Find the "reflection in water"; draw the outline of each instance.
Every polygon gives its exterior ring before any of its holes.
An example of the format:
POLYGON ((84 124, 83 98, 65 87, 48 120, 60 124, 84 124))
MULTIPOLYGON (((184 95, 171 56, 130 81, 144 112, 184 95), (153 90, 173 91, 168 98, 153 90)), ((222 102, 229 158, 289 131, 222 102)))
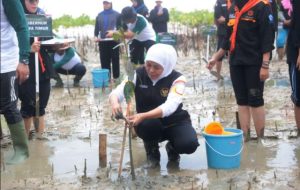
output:
POLYGON ((299 159, 300 159, 299 157, 297 158, 295 152, 296 146, 293 144, 287 142, 283 142, 278 144, 278 147, 276 147, 276 155, 268 161, 267 165, 270 167, 281 168, 291 168, 297 166, 297 159, 299 159))
MULTIPOLYGON (((52 171, 51 162, 48 161, 49 156, 53 153, 51 149, 48 145, 46 141, 30 141, 29 145, 30 157, 23 164, 17 165, 6 165, 6 170, 2 173, 1 171, 1 178, 3 181, 18 180, 30 177, 39 177, 44 176, 51 175, 52 171)), ((12 149, 11 147, 9 151, 4 151, 4 155, 5 159, 12 154, 12 149)))

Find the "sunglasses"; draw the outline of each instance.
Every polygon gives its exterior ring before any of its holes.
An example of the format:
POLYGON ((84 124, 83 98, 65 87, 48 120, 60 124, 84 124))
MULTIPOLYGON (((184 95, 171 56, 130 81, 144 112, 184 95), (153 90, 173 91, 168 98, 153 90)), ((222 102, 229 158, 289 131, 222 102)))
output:
POLYGON ((30 4, 39 3, 39 0, 28 0, 28 1, 30 4))

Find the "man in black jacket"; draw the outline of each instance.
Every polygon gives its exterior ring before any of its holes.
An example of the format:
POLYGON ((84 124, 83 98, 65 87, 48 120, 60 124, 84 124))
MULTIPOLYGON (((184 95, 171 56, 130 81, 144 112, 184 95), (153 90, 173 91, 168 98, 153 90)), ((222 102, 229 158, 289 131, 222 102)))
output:
POLYGON ((162 4, 162 0, 156 0, 156 6, 151 10, 150 15, 148 19, 152 24, 152 26, 155 32, 157 33, 161 33, 168 32, 167 23, 169 20, 169 16, 168 9, 164 8, 161 4, 162 4))

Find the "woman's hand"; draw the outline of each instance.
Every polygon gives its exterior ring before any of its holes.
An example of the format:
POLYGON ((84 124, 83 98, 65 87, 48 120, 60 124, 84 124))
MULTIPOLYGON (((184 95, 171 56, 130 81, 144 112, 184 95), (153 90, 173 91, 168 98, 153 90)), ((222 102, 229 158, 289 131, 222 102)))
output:
POLYGON ((270 69, 266 68, 261 67, 260 72, 260 80, 263 81, 264 81, 269 78, 269 70, 270 69))
POLYGON ((114 30, 110 30, 105 33, 106 34, 105 37, 108 38, 112 38, 115 31, 114 30))
POLYGON ((111 104, 112 111, 112 115, 114 118, 117 114, 118 116, 118 113, 122 113, 122 109, 120 104, 118 103, 120 102, 115 102, 111 104))
POLYGON ((139 113, 128 117, 128 119, 130 126, 131 127, 139 125, 144 119, 144 117, 143 113, 139 113))
POLYGON ((206 67, 210 70, 214 67, 217 62, 217 61, 213 56, 213 58, 209 60, 207 66, 206 67))
POLYGON ((41 43, 38 41, 36 41, 32 43, 31 48, 31 52, 39 52, 40 50, 41 43))

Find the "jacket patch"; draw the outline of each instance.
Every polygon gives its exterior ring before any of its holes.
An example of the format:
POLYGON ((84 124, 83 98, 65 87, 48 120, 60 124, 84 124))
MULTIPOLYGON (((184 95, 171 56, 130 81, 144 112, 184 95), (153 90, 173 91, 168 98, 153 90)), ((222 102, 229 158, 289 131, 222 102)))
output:
POLYGON ((162 88, 160 91, 161 96, 163 97, 167 97, 169 93, 169 88, 162 88))

